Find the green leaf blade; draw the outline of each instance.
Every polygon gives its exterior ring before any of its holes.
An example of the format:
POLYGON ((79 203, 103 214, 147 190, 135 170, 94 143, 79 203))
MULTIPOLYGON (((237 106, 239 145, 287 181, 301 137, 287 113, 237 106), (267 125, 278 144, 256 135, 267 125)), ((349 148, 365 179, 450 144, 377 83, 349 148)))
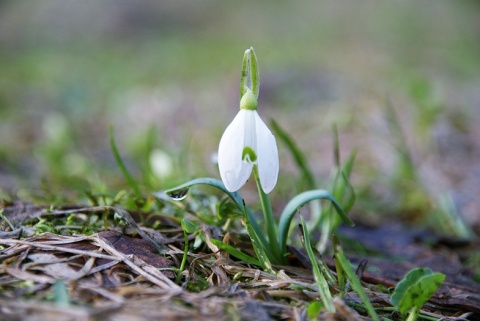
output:
POLYGON ((130 173, 127 169, 121 157, 117 147, 116 144, 114 134, 114 127, 112 124, 110 127, 109 136, 110 146, 114 157, 119 167, 127 181, 133 190, 135 194, 135 195, 140 201, 143 197, 142 194, 138 185, 130 173))
POLYGON ((396 306, 401 313, 404 314, 413 308, 420 309, 437 290, 444 281, 446 276, 442 273, 434 272, 428 268, 417 268, 412 270, 400 281, 391 297, 392 304, 396 306))
POLYGON ((225 251, 231 255, 247 263, 258 266, 263 266, 260 261, 254 258, 249 255, 244 253, 237 249, 221 241, 214 239, 209 240, 216 246, 220 249, 225 251))
POLYGON ((308 161, 304 153, 299 149, 297 145, 293 139, 277 122, 272 119, 270 123, 274 132, 279 139, 284 143, 292 155, 297 166, 300 170, 307 184, 308 188, 312 189, 315 188, 315 179, 312 171, 308 164, 308 161))
MULTIPOLYGON (((379 321, 380 319, 376 312, 365 291, 364 290, 360 280, 357 276, 350 262, 345 255, 344 252, 335 236, 334 241, 335 259, 339 264, 336 266, 341 268, 343 273, 350 279, 352 288, 355 290, 363 302, 367 310, 371 317, 375 321, 379 321)), ((339 273, 339 271, 336 272, 339 273)))
POLYGON ((268 243, 262 232, 261 228, 253 217, 253 215, 248 207, 244 205, 244 201, 240 194, 236 192, 232 192, 228 191, 222 181, 217 179, 205 177, 203 178, 197 178, 175 187, 164 191, 165 192, 159 192, 152 194, 157 198, 163 200, 167 197, 171 199, 182 200, 191 187, 198 185, 207 185, 218 189, 225 193, 237 206, 239 210, 247 216, 251 226, 258 236, 261 246, 268 247, 268 243), (179 196, 181 197, 174 197, 179 196))
POLYGON ((305 246, 306 251, 309 258, 311 262, 316 286, 317 286, 319 292, 323 303, 326 309, 330 312, 335 312, 335 307, 333 303, 333 299, 330 291, 328 283, 321 271, 311 245, 310 240, 310 236, 303 216, 301 216, 301 226, 303 231, 303 235, 305 246))
POLYGON ((288 234, 289 228, 292 220, 298 209, 309 202, 316 199, 320 200, 323 199, 331 201, 337 212, 340 216, 342 220, 351 226, 355 226, 354 225, 353 221, 349 218, 340 205, 335 199, 328 191, 324 190, 310 190, 297 195, 287 204, 284 210, 281 215, 279 225, 279 241, 280 249, 284 254, 286 251, 286 241, 288 234))

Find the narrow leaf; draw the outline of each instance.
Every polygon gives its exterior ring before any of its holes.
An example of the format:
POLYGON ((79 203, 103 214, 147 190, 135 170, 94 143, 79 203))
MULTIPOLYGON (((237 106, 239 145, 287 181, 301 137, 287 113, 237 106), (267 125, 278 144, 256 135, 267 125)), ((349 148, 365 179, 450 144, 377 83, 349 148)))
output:
POLYGON ((333 299, 330 291, 329 286, 324 276, 321 272, 318 263, 311 246, 310 242, 310 238, 306 224, 302 215, 301 218, 301 224, 305 246, 308 256, 312 264, 312 268, 315 280, 315 283, 317 287, 321 297, 321 299, 326 309, 330 312, 335 312, 335 308, 333 303, 333 299))
POLYGON ((271 251, 266 252, 269 247, 269 243, 265 246, 260 243, 259 237, 264 235, 260 235, 255 231, 250 223, 249 217, 246 214, 244 219, 242 222, 246 228, 251 240, 254 250, 262 265, 261 265, 264 270, 268 271, 273 274, 275 274, 272 268, 271 262, 269 257, 273 254, 271 251))
POLYGON ((307 315, 308 318, 312 320, 317 320, 317 318, 322 308, 322 303, 318 301, 312 301, 308 306, 306 311, 307 315))
POLYGON ((292 138, 277 122, 272 119, 270 122, 272 128, 277 137, 284 143, 293 157, 295 162, 297 166, 300 170, 304 179, 307 183, 308 188, 312 189, 315 188, 315 181, 313 173, 308 164, 308 161, 305 155, 298 147, 295 142, 292 138))
POLYGON ((343 210, 342 208, 329 192, 325 190, 311 190, 302 193, 294 197, 286 206, 281 215, 279 225, 279 243, 281 252, 286 253, 286 241, 288 234, 290 225, 293 218, 299 208, 304 205, 313 200, 319 199, 317 200, 323 199, 330 200, 343 221, 351 226, 355 225, 343 210))
MULTIPOLYGON (((252 227, 258 235, 260 243, 264 246, 268 246, 268 243, 261 231, 262 231, 255 219, 253 219, 253 215, 248 207, 244 205, 243 199, 239 193, 235 192, 231 192, 227 190, 222 181, 217 179, 211 178, 197 178, 176 187, 167 190, 163 192, 159 192, 152 194, 156 197, 163 200, 165 199, 165 194, 171 198, 175 195, 182 194, 186 195, 191 187, 197 185, 207 185, 219 189, 230 197, 230 198, 238 207, 241 212, 245 212, 252 227)), ((172 199, 176 199, 174 196, 172 199)))
POLYGON ((336 124, 334 124, 332 128, 333 134, 333 139, 334 139, 333 143, 333 147, 334 163, 337 167, 340 167, 340 150, 339 145, 338 130, 336 124))
POLYGON ((138 199, 142 199, 143 197, 137 184, 127 169, 121 157, 116 145, 114 135, 114 127, 115 126, 111 125, 109 135, 110 133, 110 144, 112 151, 114 157, 118 165, 124 176, 133 190, 135 194, 138 199))
POLYGON ((225 251, 236 258, 253 265, 263 267, 263 266, 260 261, 254 258, 249 255, 244 253, 237 249, 221 241, 214 239, 209 240, 216 246, 220 249, 225 251))
POLYGON ((334 240, 335 248, 334 246, 335 254, 335 260, 339 262, 339 266, 350 280, 353 290, 355 290, 363 302, 369 314, 374 321, 378 321, 380 320, 368 297, 365 292, 360 281, 351 265, 349 261, 346 257, 338 241, 334 236, 334 240))

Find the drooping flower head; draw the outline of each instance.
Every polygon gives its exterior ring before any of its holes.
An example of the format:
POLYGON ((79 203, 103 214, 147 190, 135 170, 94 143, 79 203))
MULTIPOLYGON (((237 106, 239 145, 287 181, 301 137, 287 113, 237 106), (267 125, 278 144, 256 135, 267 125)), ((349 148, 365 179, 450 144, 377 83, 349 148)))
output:
POLYGON ((262 189, 266 193, 272 191, 277 181, 279 167, 278 152, 275 138, 257 113, 258 101, 257 102, 259 88, 257 62, 254 51, 251 47, 245 52, 242 71, 240 109, 237 115, 225 131, 220 141, 218 153, 218 162, 220 174, 225 187, 232 192, 239 190, 250 177, 253 167, 257 166, 262 189))

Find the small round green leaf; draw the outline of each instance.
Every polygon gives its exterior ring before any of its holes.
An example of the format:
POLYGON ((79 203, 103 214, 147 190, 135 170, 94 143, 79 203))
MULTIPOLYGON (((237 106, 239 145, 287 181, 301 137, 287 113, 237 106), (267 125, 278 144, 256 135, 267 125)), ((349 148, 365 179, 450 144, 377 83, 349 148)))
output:
POLYGON ((400 281, 391 297, 392 304, 396 306, 399 311, 403 314, 415 307, 420 309, 425 303, 436 291, 444 281, 446 276, 441 273, 434 273, 430 268, 418 268, 412 270, 400 281))

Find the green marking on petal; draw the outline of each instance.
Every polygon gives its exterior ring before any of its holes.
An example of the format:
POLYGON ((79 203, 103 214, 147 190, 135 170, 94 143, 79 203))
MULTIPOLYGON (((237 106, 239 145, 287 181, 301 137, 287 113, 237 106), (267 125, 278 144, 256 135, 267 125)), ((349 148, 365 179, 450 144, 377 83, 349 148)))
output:
POLYGON ((242 154, 242 160, 252 163, 256 162, 257 158, 255 151, 250 147, 246 146, 247 147, 244 147, 242 154))

